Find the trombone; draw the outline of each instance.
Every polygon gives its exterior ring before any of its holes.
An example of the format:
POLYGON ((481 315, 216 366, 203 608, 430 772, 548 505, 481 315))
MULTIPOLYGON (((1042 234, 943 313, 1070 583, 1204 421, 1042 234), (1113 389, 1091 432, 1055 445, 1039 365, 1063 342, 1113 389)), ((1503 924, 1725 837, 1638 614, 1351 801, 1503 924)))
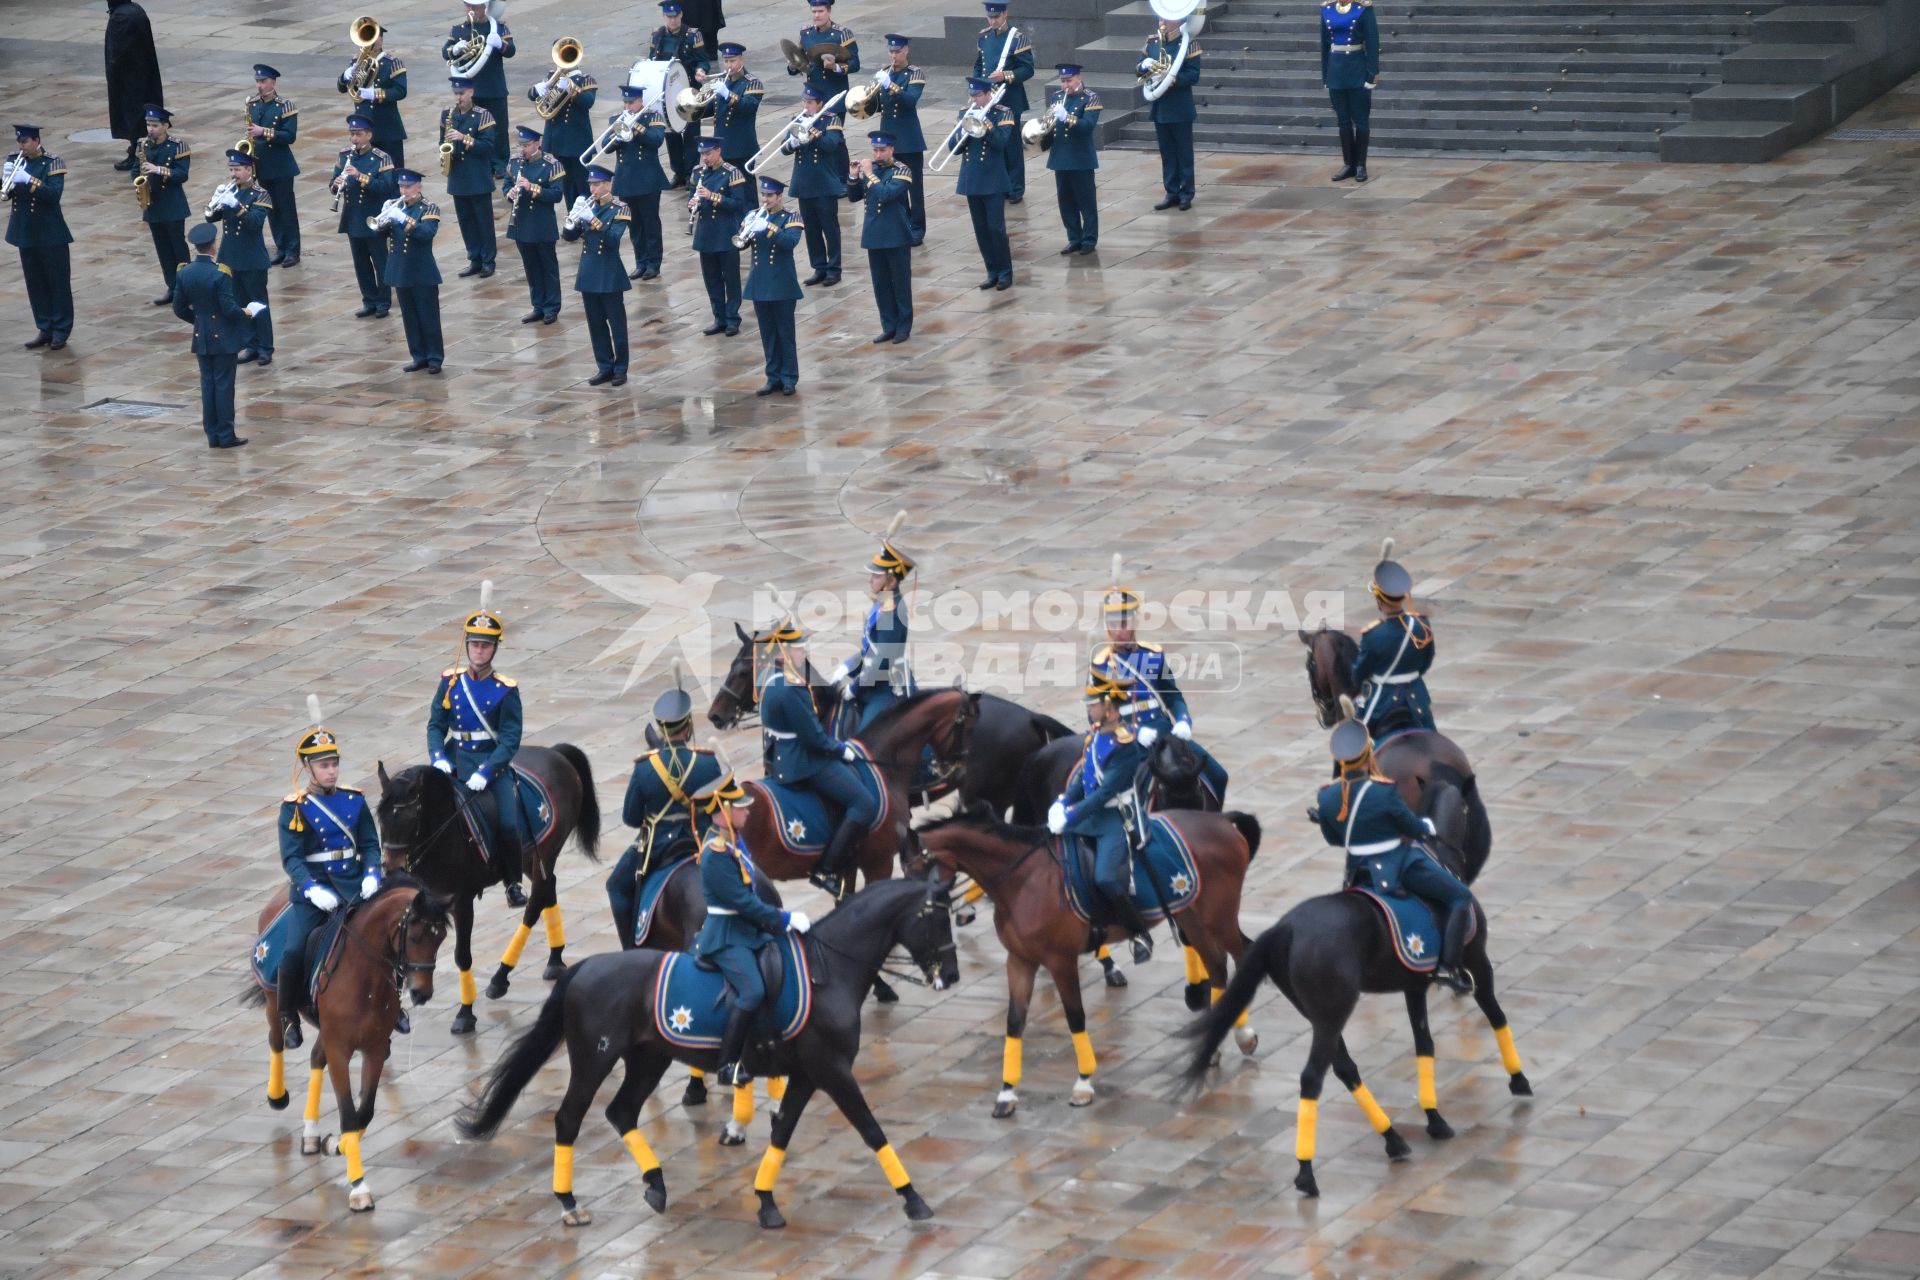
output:
POLYGON ((987 113, 993 104, 989 102, 985 107, 967 107, 961 112, 955 125, 944 140, 925 161, 925 170, 939 173, 949 164, 957 152, 964 148, 964 141, 976 140, 985 136, 991 127, 987 113))
POLYGON ((641 109, 632 112, 624 111, 613 117, 599 137, 577 158, 582 165, 594 164, 599 157, 616 145, 624 145, 632 141, 637 127, 645 111, 644 99, 641 109))
POLYGON ((809 115, 803 111, 799 112, 744 164, 743 169, 748 175, 757 176, 762 168, 783 153, 787 153, 804 144, 819 122, 830 113, 846 96, 846 91, 840 91, 825 103, 818 112, 809 115))
POLYGON ((545 91, 535 102, 534 107, 537 115, 544 120, 552 120, 566 109, 578 90, 569 74, 583 62, 584 50, 582 43, 575 37, 563 37, 556 40, 551 47, 551 55, 554 71, 545 91))

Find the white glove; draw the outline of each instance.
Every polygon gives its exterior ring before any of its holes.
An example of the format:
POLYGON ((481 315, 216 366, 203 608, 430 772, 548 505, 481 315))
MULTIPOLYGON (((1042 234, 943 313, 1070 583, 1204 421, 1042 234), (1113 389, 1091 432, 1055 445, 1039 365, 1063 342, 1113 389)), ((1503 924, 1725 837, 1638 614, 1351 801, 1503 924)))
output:
POLYGON ((547 93, 551 86, 551 78, 549 77, 538 82, 534 87, 534 92, 536 97, 543 96, 547 93))
POLYGON ((874 79, 874 83, 878 86, 885 87, 889 82, 889 69, 883 68, 875 72, 874 79))
POLYGON ((1056 799, 1049 808, 1046 823, 1049 832, 1056 835, 1064 832, 1067 824, 1067 818, 1065 806, 1063 801, 1056 799))
POLYGON ((489 35, 486 43, 489 50, 498 50, 502 48, 504 43, 502 37, 495 33, 489 35))
POLYGON ((1142 58, 1139 63, 1137 69, 1140 72, 1147 72, 1152 68, 1153 63, 1150 59, 1142 58))
POLYGON ((477 770, 467 779, 465 784, 469 791, 476 792, 482 791, 486 788, 487 778, 477 770))
POLYGON ((30 180, 31 176, 25 165, 21 164, 15 171, 12 178, 12 185, 26 185, 30 180))
POLYGON ((369 872, 363 877, 360 887, 360 898, 365 899, 370 898, 378 891, 381 881, 377 873, 369 872))
POLYGON ((1061 123, 1065 123, 1068 117, 1068 112, 1063 102, 1056 102, 1052 110, 1053 115, 1055 120, 1061 123))
POLYGON ((1424 825, 1427 832, 1430 836, 1437 836, 1437 829, 1433 821, 1430 817, 1422 817, 1421 821, 1424 825))
POLYGON ((450 762, 444 759, 434 760, 434 767, 445 774, 452 775, 454 771, 450 762))
POLYGON ((733 94, 724 80, 714 82, 714 91, 716 95, 720 100, 727 101, 731 100, 733 94))
MULTIPOLYGON (((241 206, 236 195, 231 192, 223 193, 219 203, 220 207, 231 209, 237 209, 241 206)), ((16 182, 21 181, 20 177, 16 175, 16 182)))
POLYGON ((1136 738, 1142 747, 1151 747, 1157 740, 1159 736, 1158 730, 1151 725, 1140 727, 1136 738))
POLYGON ((858 754, 851 745, 843 745, 841 749, 841 758, 846 762, 851 764, 858 760, 858 754))
POLYGON ((853 683, 849 682, 842 687, 841 694, 842 701, 850 702, 854 700, 856 695, 856 687, 853 683))
POLYGON ((379 90, 373 87, 367 87, 359 90, 358 96, 364 101, 369 102, 375 102, 378 96, 379 90))
POLYGON ((259 301, 254 301, 245 305, 243 309, 249 317, 256 317, 267 309, 267 304, 259 301))
POLYGON ((349 63, 343 71, 340 78, 344 80, 351 78, 358 65, 357 59, 356 62, 349 63))
POLYGON ((1190 723, 1184 720, 1175 723, 1171 731, 1173 736, 1184 741, 1192 740, 1192 732, 1190 723))
POLYGON ((792 932, 803 935, 810 931, 811 924, 810 919, 804 912, 798 911, 788 912, 788 927, 792 932))
POLYGON ((832 670, 829 679, 830 683, 840 683, 848 680, 852 671, 850 663, 843 661, 832 670))
POLYGON ((304 895, 311 904, 325 912, 332 912, 340 906, 340 899, 331 889, 317 883, 307 888, 304 895))

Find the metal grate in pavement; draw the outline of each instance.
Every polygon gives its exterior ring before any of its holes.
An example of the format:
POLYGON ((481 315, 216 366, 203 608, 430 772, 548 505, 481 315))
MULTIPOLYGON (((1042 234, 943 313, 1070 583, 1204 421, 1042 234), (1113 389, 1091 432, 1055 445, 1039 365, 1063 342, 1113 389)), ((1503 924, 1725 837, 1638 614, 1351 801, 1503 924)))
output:
POLYGON ((102 413, 141 419, 149 419, 167 416, 180 410, 177 406, 149 402, 127 401, 108 399, 84 407, 102 413))
POLYGON ((1834 140, 1861 141, 1920 141, 1920 129, 1895 129, 1843 128, 1834 130, 1828 136, 1834 140))

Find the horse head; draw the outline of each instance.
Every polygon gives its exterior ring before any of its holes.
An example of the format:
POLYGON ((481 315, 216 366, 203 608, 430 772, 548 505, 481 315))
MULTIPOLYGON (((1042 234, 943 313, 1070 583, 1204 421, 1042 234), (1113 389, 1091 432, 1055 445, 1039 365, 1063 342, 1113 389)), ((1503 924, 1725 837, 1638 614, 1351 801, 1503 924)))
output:
POLYGON ((910 879, 920 887, 913 912, 895 921, 894 940, 906 949, 913 961, 922 971, 935 991, 943 990, 958 983, 959 974, 947 883, 931 871, 923 876, 910 879))
POLYGON ((1307 651, 1305 662, 1311 695, 1321 727, 1332 728, 1342 717, 1340 697, 1353 695, 1355 691, 1348 677, 1358 650, 1357 641, 1343 631, 1331 630, 1324 626, 1313 632, 1301 630, 1296 633, 1307 651))
POLYGON ((1161 807, 1174 808, 1202 808, 1199 779, 1201 769, 1199 756, 1190 743, 1169 733, 1159 736, 1148 753, 1152 776, 1165 800, 1161 807))
POLYGON ((445 901, 419 886, 409 903, 398 925, 397 963, 406 982, 410 1002, 417 1006, 429 1002, 433 993, 433 976, 439 947, 444 941, 453 922, 445 901))
MULTIPOLYGON (((384 761, 379 761, 376 768, 382 791, 374 812, 380 831, 385 868, 389 872, 412 871, 428 851, 424 846, 439 832, 430 830, 432 800, 430 793, 443 791, 434 785, 446 779, 430 766, 411 766, 390 777, 384 767, 384 761)), ((447 808, 454 804, 448 790, 447 808)))
POLYGON ((711 724, 723 731, 736 727, 747 714, 757 710, 757 690, 753 667, 753 642, 751 636, 737 622, 734 627, 741 644, 706 714, 711 724))

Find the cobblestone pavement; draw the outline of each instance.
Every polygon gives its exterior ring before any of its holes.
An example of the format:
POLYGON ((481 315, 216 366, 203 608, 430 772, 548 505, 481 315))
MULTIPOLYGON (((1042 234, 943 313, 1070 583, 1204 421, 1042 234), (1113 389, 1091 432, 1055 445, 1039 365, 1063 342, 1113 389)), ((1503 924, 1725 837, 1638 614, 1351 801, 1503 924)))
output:
MULTIPOLYGON (((67 352, 28 354, 19 275, 0 273, 10 465, 0 483, 0 859, 11 929, 0 952, 0 1275, 53 1277, 392 1274, 981 1276, 1890 1277, 1920 1275, 1920 921, 1916 474, 1920 453, 1920 169, 1914 144, 1822 142, 1756 169, 1392 160, 1364 190, 1330 188, 1323 160, 1207 156, 1193 212, 1155 215, 1152 157, 1106 156, 1100 257, 1065 265, 1047 183, 1013 217, 1020 287, 983 295, 963 210, 939 188, 912 345, 876 349, 863 263, 803 304, 801 395, 761 402, 756 341, 698 338, 705 297, 686 258, 633 296, 634 383, 598 391, 571 294, 560 326, 522 330, 519 273, 447 284, 448 376, 399 374, 398 323, 362 322, 318 181, 303 183, 307 258, 272 281, 280 358, 242 375, 243 451, 204 449, 184 328, 147 302, 158 276, 107 147, 67 141, 89 118, 97 16, 75 4, 0 55, 0 69, 68 162, 80 322, 67 352), (1444 1146, 1420 1137, 1404 1011, 1385 997, 1365 1004, 1348 1039, 1375 1092, 1415 1139, 1413 1159, 1390 1167, 1360 1115, 1333 1093, 1322 1118, 1319 1201, 1289 1188, 1303 1022, 1270 990, 1255 1010, 1261 1045, 1185 1106, 1168 1101, 1183 978, 1171 948, 1089 1002, 1099 1099, 1069 1110, 1073 1059, 1057 1001, 1042 982, 1017 1118, 991 1120, 1005 1002, 1000 948, 984 920, 962 934, 962 988, 869 1013, 859 1075, 936 1219, 909 1225, 850 1127, 822 1102, 799 1129, 781 1186, 788 1231, 759 1231, 748 1185, 763 1142, 718 1148, 719 1108, 683 1109, 674 1083, 644 1113, 674 1198, 655 1216, 614 1134, 591 1114, 576 1162, 591 1227, 564 1231, 548 1189, 551 1115, 565 1072, 550 1065, 491 1145, 458 1141, 448 1117, 546 992, 529 974, 466 1041, 448 1035, 451 965, 395 1055, 366 1149, 377 1212, 348 1215, 340 1161, 298 1155, 296 1113, 265 1108, 263 1019, 237 1004, 256 905, 278 878, 270 829, 310 690, 324 698, 353 782, 420 755, 425 702, 483 576, 496 581, 532 741, 581 743, 612 811, 669 651, 724 656, 757 588, 844 591, 899 506, 924 593, 1099 589, 1116 549, 1150 599, 1198 588, 1247 610, 1205 634, 1237 646, 1237 688, 1194 697, 1198 726, 1267 830, 1243 914, 1250 933, 1336 878, 1337 858, 1299 818, 1324 760, 1287 614, 1339 604, 1357 625, 1378 540, 1393 535, 1438 621, 1437 714, 1477 760, 1496 844, 1482 884, 1503 995, 1538 1096, 1509 1098, 1485 1027, 1466 1005, 1436 1002, 1441 1104, 1460 1134, 1444 1146)), ((182 43, 184 133, 210 151, 255 55, 338 69, 337 16, 270 30, 226 3, 156 16, 182 43)), ((560 863, 572 956, 611 948, 598 870, 571 852, 560 863)), ((1025 655, 1074 632, 993 632, 953 608, 951 639, 970 664, 1011 639, 1025 655)), ((290 78, 318 168, 338 134, 333 91, 290 78)), ((515 9, 529 69, 558 28, 553 5, 515 9)), ((477 941, 483 970, 511 927, 490 895, 477 941)), ((1910 125, 1911 86, 1852 124, 1910 125)), ((1077 699, 1056 684, 1020 696, 1066 718, 1077 699)), ((406 46, 430 100, 436 58, 406 46)), ((396 25, 424 34, 435 15, 412 4, 396 25)))

